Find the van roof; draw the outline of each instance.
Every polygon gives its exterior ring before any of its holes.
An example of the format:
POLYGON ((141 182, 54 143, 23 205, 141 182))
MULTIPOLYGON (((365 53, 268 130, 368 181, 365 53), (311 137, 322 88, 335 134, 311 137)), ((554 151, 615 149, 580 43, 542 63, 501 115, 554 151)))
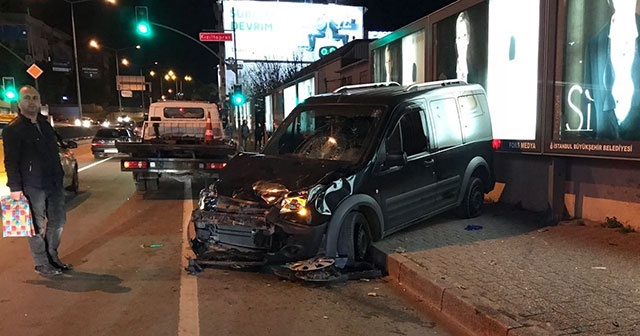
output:
POLYGON ((458 92, 462 90, 470 92, 480 92, 484 93, 484 89, 479 84, 468 84, 464 82, 447 80, 448 81, 442 81, 421 83, 403 86, 399 85, 376 85, 379 83, 372 83, 370 87, 359 85, 349 86, 343 87, 331 93, 321 94, 307 98, 304 103, 313 105, 318 104, 339 104, 343 103, 348 104, 365 104, 394 106, 411 98, 424 95, 425 93, 452 92, 458 92))

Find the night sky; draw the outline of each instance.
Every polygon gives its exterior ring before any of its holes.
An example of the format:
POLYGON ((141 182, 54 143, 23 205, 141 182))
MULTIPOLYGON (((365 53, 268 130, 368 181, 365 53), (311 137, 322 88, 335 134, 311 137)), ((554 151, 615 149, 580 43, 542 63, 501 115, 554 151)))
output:
MULTIPOLYGON (((149 7, 150 21, 177 29, 197 39, 199 32, 213 30, 215 26, 213 10, 214 0, 118 0, 116 7, 101 0, 92 0, 74 4, 78 49, 85 48, 91 38, 99 39, 106 46, 118 49, 130 47, 141 44, 142 50, 130 49, 119 52, 121 57, 126 55, 134 64, 129 70, 122 69, 123 74, 129 71, 137 75, 141 69, 146 73, 151 69, 161 72, 171 68, 180 76, 188 74, 199 82, 214 82, 216 77, 217 58, 195 42, 185 37, 166 29, 155 27, 153 37, 149 39, 140 38, 133 33, 134 7, 140 5, 149 7), (158 62, 158 67, 152 64, 158 62)), ((338 3, 367 7, 364 18, 365 31, 392 31, 418 19, 437 9, 449 4, 453 0, 345 0, 338 3)), ((5 10, 15 8, 29 11, 32 16, 52 26, 71 34, 70 4, 62 0, 0 0, 0 9, 5 10), (12 7, 11 2, 17 3, 12 7)), ((217 43, 208 43, 208 47, 217 52, 217 43)))

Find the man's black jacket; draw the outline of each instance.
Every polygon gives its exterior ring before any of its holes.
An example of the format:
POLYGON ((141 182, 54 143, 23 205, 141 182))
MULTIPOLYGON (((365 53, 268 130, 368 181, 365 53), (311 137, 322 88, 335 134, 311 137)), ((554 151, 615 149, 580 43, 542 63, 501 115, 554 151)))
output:
POLYGON ((63 180, 63 171, 60 160, 57 134, 45 117, 39 114, 37 120, 39 128, 26 117, 19 113, 16 118, 8 124, 2 133, 5 157, 4 162, 8 180, 7 185, 11 191, 21 191, 26 186, 37 188, 46 189, 61 187, 63 180))

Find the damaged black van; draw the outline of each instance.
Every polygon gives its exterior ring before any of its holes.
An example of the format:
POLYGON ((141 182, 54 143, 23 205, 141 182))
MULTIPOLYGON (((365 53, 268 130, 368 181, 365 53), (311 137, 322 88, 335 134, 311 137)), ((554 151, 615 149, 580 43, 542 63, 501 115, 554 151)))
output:
POLYGON ((294 270, 311 270, 329 265, 340 269, 366 259, 372 242, 435 215, 454 209, 464 218, 480 215, 485 193, 493 190, 494 182, 491 120, 484 89, 480 86, 453 80, 422 83, 405 86, 394 83, 376 83, 343 87, 332 93, 310 97, 294 109, 268 141, 261 153, 242 153, 230 160, 217 181, 200 192, 199 207, 193 211, 190 232, 190 242, 198 262, 228 265, 288 264, 294 270))

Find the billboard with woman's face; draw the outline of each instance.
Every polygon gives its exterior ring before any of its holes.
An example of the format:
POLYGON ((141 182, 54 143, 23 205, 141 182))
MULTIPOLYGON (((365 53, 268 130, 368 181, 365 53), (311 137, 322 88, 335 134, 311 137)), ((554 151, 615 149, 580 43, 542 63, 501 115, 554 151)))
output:
POLYGON ((538 134, 539 107, 537 103, 539 99, 538 89, 540 0, 515 1, 509 0, 490 0, 478 3, 464 10, 435 22, 434 27, 434 36, 436 40, 434 67, 436 80, 459 79, 463 81, 482 85, 486 91, 492 118, 493 138, 504 140, 501 149, 512 151, 540 151, 541 140, 538 134), (528 14, 524 16, 512 14, 518 12, 528 14))
POLYGON ((434 26, 437 47, 435 51, 435 64, 437 80, 458 79, 471 83, 476 83, 486 87, 488 24, 488 2, 483 2, 437 22, 434 26))
POLYGON ((556 66, 554 96, 553 134, 548 146, 550 151, 612 156, 632 156, 637 157, 640 153, 640 103, 640 57, 638 49, 638 34, 640 22, 638 4, 637 0, 565 0, 558 15, 558 28, 557 44, 559 61, 556 66))
POLYGON ((419 30, 383 46, 373 50, 374 64, 374 80, 377 82, 396 82, 403 85, 424 82, 425 80, 426 55, 425 42, 425 30, 419 30))

